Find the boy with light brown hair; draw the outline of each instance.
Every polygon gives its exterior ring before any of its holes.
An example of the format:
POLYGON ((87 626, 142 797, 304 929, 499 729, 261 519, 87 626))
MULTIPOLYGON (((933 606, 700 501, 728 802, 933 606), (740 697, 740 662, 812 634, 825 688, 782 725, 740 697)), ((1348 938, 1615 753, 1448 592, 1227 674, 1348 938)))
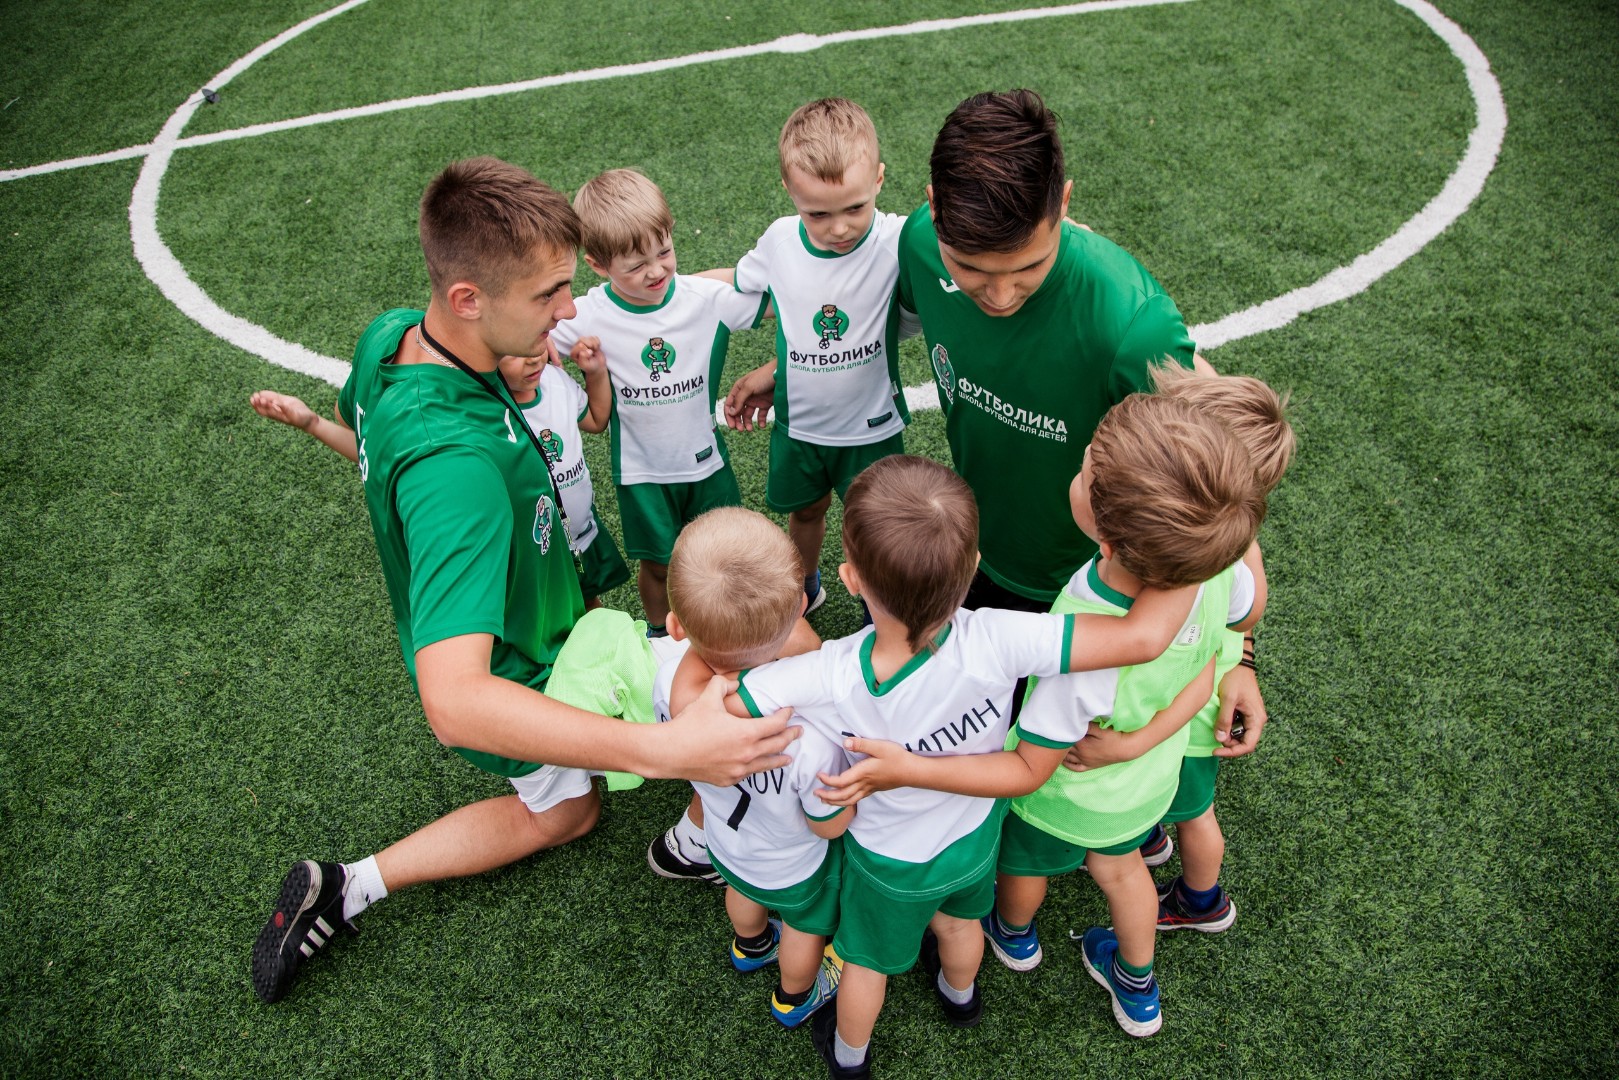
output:
POLYGON ((668 611, 667 566, 680 528, 708 509, 740 503, 740 492, 714 419, 718 385, 731 331, 759 325, 768 298, 757 292, 741 292, 709 278, 677 274, 672 237, 673 217, 658 185, 634 169, 613 169, 587 181, 573 200, 582 228, 586 265, 608 280, 577 300, 577 314, 551 332, 559 353, 569 356, 579 349, 604 353, 613 394, 611 433, 612 473, 618 496, 626 556, 640 560, 638 586, 651 635, 662 636, 668 611))
MULTIPOLYGON (((971 491, 949 467, 921 457, 893 455, 868 466, 849 487, 844 516, 842 581, 870 609, 874 625, 805 655, 742 674, 736 698, 753 715, 790 702, 802 720, 831 737, 858 736, 848 747, 884 739, 914 750, 946 773, 968 773, 961 756, 998 751, 1005 741, 1019 679, 1103 665, 1144 662, 1162 653, 1185 621, 1192 592, 1160 593, 1140 603, 1128 619, 961 608, 977 565, 978 513, 971 491)), ((815 1022, 816 1046, 836 1078, 868 1075, 870 1037, 884 1002, 888 976, 909 970, 920 955, 948 1023, 964 1027, 978 1023, 983 1004, 975 981, 984 946, 977 922, 993 906, 993 868, 1005 804, 997 798, 930 786, 825 799, 837 805, 868 795, 846 836, 840 920, 833 946, 846 962, 836 1018, 824 1011, 815 1022)))
POLYGON ((902 431, 910 419, 899 379, 897 344, 902 333, 891 302, 898 276, 898 240, 904 217, 876 209, 884 174, 875 126, 863 108, 844 98, 828 98, 802 105, 785 121, 778 142, 782 183, 796 212, 774 222, 734 269, 737 289, 771 294, 778 322, 777 359, 738 379, 726 396, 726 420, 731 427, 752 430, 774 407, 766 499, 771 510, 788 515, 788 530, 799 553, 811 612, 825 600, 818 567, 832 493, 842 498, 854 476, 876 459, 903 451, 902 431))
MULTIPOLYGON (((835 954, 824 955, 827 937, 836 928, 842 859, 841 838, 855 812, 824 804, 815 793, 818 774, 843 768, 847 759, 834 741, 808 728, 787 752, 792 760, 782 767, 750 776, 731 787, 693 784, 709 822, 708 855, 726 884, 726 908, 735 933, 728 953, 733 967, 746 973, 778 961, 780 979, 771 1000, 771 1016, 786 1027, 798 1026, 835 996, 842 971, 835 954)), ((819 643, 800 617, 805 605, 794 547, 780 528, 758 513, 736 506, 707 511, 688 525, 676 541, 669 566, 670 636, 691 642, 686 654, 661 666, 653 687, 654 713, 663 721, 696 699, 716 673, 726 678, 819 643)))

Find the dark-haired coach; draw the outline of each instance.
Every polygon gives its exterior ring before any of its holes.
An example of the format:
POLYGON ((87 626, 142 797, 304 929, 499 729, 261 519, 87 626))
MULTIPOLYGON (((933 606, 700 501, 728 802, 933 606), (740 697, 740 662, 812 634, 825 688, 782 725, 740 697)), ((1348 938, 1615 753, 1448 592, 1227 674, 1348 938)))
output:
POLYGON ((1174 301, 1140 263, 1113 242, 1066 221, 1070 192, 1055 116, 1033 91, 979 94, 961 103, 946 120, 933 145, 928 203, 910 216, 900 239, 899 303, 920 318, 940 397, 954 466, 973 489, 980 507, 982 563, 967 604, 1045 611, 1071 574, 1096 552, 1072 520, 1067 492, 1095 426, 1112 405, 1134 391, 1149 389, 1148 364, 1168 358, 1190 367, 1195 348, 1174 301))

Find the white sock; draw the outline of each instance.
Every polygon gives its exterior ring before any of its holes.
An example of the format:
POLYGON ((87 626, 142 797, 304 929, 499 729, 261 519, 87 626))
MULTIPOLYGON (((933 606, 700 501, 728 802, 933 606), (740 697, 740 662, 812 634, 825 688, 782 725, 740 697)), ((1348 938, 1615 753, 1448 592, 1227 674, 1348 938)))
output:
POLYGON ((962 991, 950 986, 941 968, 937 977, 937 986, 941 994, 954 1004, 959 1005, 965 1005, 971 1000, 974 988, 975 981, 962 991))
POLYGON ((854 1048, 845 1042, 840 1032, 835 1032, 834 1052, 836 1061, 839 1066, 845 1068, 852 1068, 858 1066, 866 1060, 870 1042, 854 1048))
POLYGON ((375 855, 358 862, 344 865, 348 878, 344 899, 343 918, 347 921, 389 894, 376 862, 375 855))
POLYGON ((694 824, 688 808, 674 828, 674 834, 681 854, 686 858, 704 862, 709 862, 704 828, 694 824))

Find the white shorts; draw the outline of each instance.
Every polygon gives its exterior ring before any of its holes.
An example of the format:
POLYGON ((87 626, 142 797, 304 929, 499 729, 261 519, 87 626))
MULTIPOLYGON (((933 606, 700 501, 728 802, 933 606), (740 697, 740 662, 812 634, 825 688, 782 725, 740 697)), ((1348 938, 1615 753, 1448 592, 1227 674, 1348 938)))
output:
POLYGON ((546 765, 524 776, 508 778, 522 802, 532 813, 540 814, 566 801, 588 794, 592 789, 593 778, 602 775, 600 771, 546 765))

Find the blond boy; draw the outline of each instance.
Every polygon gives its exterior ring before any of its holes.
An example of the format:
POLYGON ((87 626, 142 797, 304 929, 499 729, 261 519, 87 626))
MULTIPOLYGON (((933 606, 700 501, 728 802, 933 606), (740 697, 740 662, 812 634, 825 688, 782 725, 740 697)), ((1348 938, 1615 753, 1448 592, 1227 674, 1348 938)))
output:
MULTIPOLYGON (((750 776, 732 787, 694 784, 710 826, 707 852, 726 885, 726 907, 735 933, 728 953, 733 967, 746 973, 778 961, 780 980, 771 999, 771 1016, 786 1027, 796 1027, 834 997, 840 977, 840 963, 822 953, 837 921, 842 836, 855 812, 823 803, 815 793, 818 773, 842 768, 847 762, 836 743, 819 732, 808 730, 787 750, 793 760, 783 767, 750 776), (769 909, 780 913, 780 920, 768 918, 769 909)), ((686 527, 675 544, 668 575, 670 636, 691 642, 686 654, 661 666, 653 690, 654 712, 663 721, 695 699, 716 673, 732 679, 739 671, 767 664, 787 651, 805 605, 793 546, 780 529, 759 513, 731 506, 706 512, 686 527)))
POLYGON ((832 493, 842 498, 854 476, 874 460, 903 451, 902 433, 909 417, 899 380, 897 341, 900 331, 891 300, 898 277, 898 240, 904 217, 875 209, 884 174, 875 127, 860 105, 835 97, 802 105, 786 121, 778 142, 782 183, 797 213, 776 220, 737 265, 733 280, 740 291, 770 293, 779 325, 776 360, 737 380, 726 397, 727 424, 750 430, 770 406, 774 408, 766 499, 771 509, 788 515, 788 529, 800 556, 810 611, 825 600, 818 566, 832 493))
POLYGON ((573 201, 582 226, 586 264, 608 280, 577 300, 577 315, 557 325, 551 336, 561 354, 599 350, 605 355, 612 388, 611 454, 627 556, 640 560, 638 587, 652 635, 662 635, 668 611, 667 566, 680 528, 708 509, 740 503, 740 493, 714 418, 720 375, 731 331, 758 325, 767 300, 762 294, 742 293, 711 279, 677 274, 672 238, 673 218, 663 194, 653 182, 634 170, 615 168, 585 183, 573 201))

